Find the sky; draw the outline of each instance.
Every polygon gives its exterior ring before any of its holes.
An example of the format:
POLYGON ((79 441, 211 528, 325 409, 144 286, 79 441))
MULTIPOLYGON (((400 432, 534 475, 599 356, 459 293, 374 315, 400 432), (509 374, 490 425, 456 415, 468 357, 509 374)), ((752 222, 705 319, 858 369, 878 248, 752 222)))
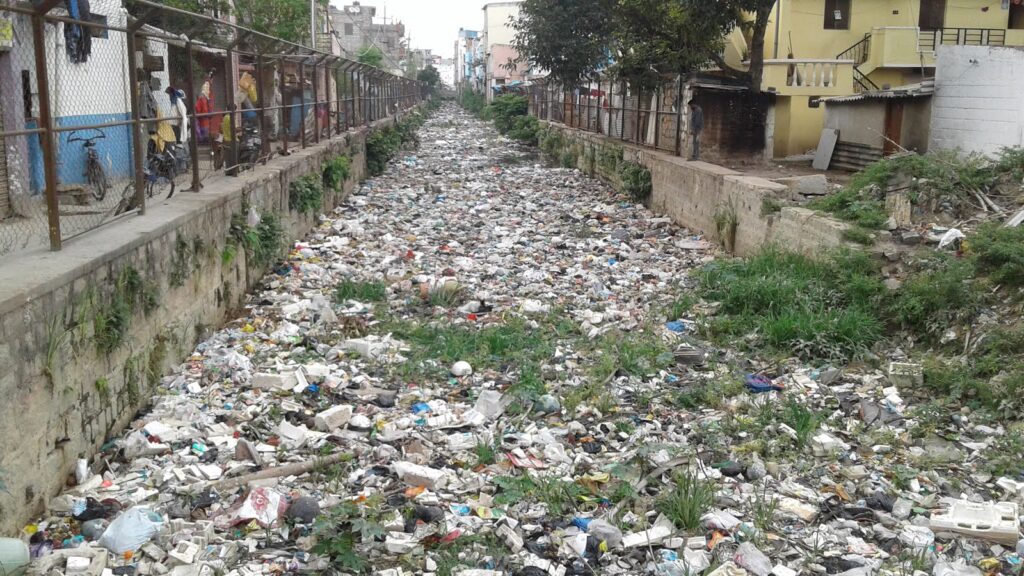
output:
MULTIPOLYGON (((407 36, 412 35, 412 48, 430 48, 434 54, 447 58, 454 58, 454 46, 460 28, 479 30, 483 25, 483 16, 482 7, 488 0, 360 0, 361 5, 377 7, 377 17, 382 17, 386 8, 388 19, 397 18, 406 25, 407 36)), ((351 0, 331 0, 332 5, 340 9, 352 3, 351 0)))

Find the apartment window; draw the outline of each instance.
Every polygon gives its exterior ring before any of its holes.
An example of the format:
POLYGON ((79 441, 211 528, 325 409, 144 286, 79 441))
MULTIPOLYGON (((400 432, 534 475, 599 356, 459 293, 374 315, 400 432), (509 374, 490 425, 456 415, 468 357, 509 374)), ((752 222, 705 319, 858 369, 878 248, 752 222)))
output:
POLYGON ((345 35, 350 36, 354 35, 354 31, 353 24, 349 23, 345 23, 347 24, 344 24, 344 31, 345 35))
POLYGON ((846 30, 850 29, 850 16, 852 0, 825 0, 824 29, 829 30, 846 30))

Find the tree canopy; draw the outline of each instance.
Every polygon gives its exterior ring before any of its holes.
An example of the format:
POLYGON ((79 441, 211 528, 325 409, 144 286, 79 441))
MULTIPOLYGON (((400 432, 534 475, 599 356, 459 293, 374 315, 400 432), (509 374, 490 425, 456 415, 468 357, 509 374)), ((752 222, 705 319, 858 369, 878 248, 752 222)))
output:
POLYGON ((715 63, 725 74, 747 81, 755 91, 760 88, 763 60, 764 36, 775 0, 594 0, 586 3, 573 0, 523 0, 518 18, 512 23, 515 33, 513 44, 520 54, 520 60, 547 71, 553 79, 567 85, 575 85, 603 69, 641 89, 656 86, 665 75, 695 73, 715 63), (722 57, 726 36, 737 27, 749 27, 752 36, 749 71, 728 68, 722 57), (748 24, 743 13, 754 14, 754 23, 748 24))
POLYGON ((360 63, 376 67, 380 67, 384 59, 384 54, 378 47, 369 45, 364 47, 359 51, 357 59, 360 63))
MULTIPOLYGON (((302 43, 310 39, 310 3, 306 0, 163 0, 161 3, 169 7, 221 18, 231 15, 235 16, 238 24, 268 35, 295 43, 302 43)), ((194 22, 186 17, 163 12, 157 14, 161 25, 172 31, 181 32, 190 29, 195 37, 201 39, 215 38, 220 32, 210 27, 195 29, 194 22)), ((148 8, 128 2, 128 8, 136 16, 148 12, 148 8)), ((317 4, 323 6, 327 5, 327 0, 317 0, 317 4)))
POLYGON ((427 65, 424 69, 420 70, 417 76, 417 80, 427 85, 430 91, 436 90, 441 84, 441 79, 440 74, 436 68, 432 65, 427 65))

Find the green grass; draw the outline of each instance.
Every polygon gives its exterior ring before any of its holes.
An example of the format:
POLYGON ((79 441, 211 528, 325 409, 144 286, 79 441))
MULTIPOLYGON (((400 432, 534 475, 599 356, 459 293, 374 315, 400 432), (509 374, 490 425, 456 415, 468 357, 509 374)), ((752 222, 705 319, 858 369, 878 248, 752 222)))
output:
POLYGON ((820 415, 803 404, 790 397, 777 412, 779 420, 795 430, 797 438, 797 445, 803 447, 807 445, 811 437, 819 426, 822 420, 820 415))
POLYGON ((490 465, 496 463, 496 448, 491 444, 482 442, 478 442, 474 450, 477 460, 477 465, 490 465))
POLYGON ((875 245, 876 239, 872 231, 858 226, 853 226, 842 231, 842 236, 844 240, 865 246, 875 245))
POLYGON ((348 178, 351 172, 351 159, 347 156, 338 156, 325 163, 323 171, 323 188, 330 190, 340 191, 344 183, 348 178))
POLYGON ((335 300, 339 302, 344 302, 349 300, 353 300, 364 303, 371 302, 383 302, 387 300, 387 288, 386 284, 380 281, 363 281, 343 280, 335 287, 335 300))
POLYGON ((975 260, 978 271, 989 276, 994 283, 1014 287, 1024 286, 1024 225, 1009 229, 996 224, 986 224, 980 228, 976 234, 968 238, 969 249, 975 260))
POLYGON ((565 481, 557 477, 533 477, 524 476, 499 476, 494 478, 494 484, 501 488, 495 499, 495 503, 504 506, 525 501, 544 503, 548 509, 548 513, 554 517, 561 517, 574 511, 576 507, 576 503, 586 492, 582 487, 573 482, 565 481))
POLYGON ((885 324, 877 314, 880 299, 886 290, 878 273, 878 265, 867 255, 855 252, 838 252, 820 259, 774 249, 769 249, 749 259, 717 262, 704 267, 700 272, 702 297, 721 303, 717 317, 713 319, 710 329, 714 336, 730 338, 756 333, 758 344, 772 351, 797 354, 805 358, 853 358, 865 352, 885 334, 885 324))
POLYGON ((674 486, 666 487, 655 505, 656 509, 672 521, 676 527, 692 532, 700 528, 700 519, 710 508, 714 500, 714 483, 700 478, 695 474, 689 471, 683 471, 673 475, 674 486))
POLYGON ((940 336, 953 324, 971 319, 980 308, 981 294, 973 279, 974 271, 970 263, 944 255, 935 255, 919 263, 915 272, 900 286, 893 299, 888 300, 888 315, 899 326, 931 339, 940 336))
POLYGON ((672 352, 655 331, 647 327, 628 332, 615 330, 605 333, 593 346, 598 353, 597 361, 591 371, 593 380, 604 381, 620 370, 632 376, 641 377, 669 367, 674 363, 672 352))

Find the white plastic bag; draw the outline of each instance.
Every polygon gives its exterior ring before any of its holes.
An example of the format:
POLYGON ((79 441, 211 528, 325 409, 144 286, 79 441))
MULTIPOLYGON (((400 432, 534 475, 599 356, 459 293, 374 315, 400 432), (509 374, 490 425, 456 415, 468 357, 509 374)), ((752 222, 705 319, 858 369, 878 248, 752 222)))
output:
POLYGON ((163 525, 162 517, 146 507, 133 507, 114 520, 101 537, 98 542, 100 546, 118 555, 137 550, 159 533, 163 525))

